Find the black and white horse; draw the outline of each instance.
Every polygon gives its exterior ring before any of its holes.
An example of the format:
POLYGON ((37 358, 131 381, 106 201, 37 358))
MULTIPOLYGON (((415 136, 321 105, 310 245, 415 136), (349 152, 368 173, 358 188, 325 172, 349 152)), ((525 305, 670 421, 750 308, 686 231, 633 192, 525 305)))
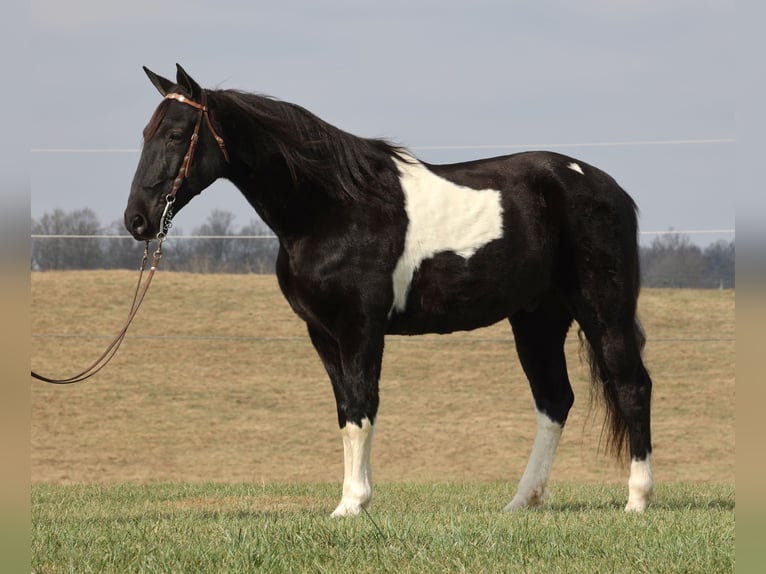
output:
POLYGON ((331 380, 343 442, 345 467, 342 498, 333 516, 356 515, 370 503, 372 495, 370 452, 379 400, 379 378, 386 334, 444 333, 478 328, 509 319, 520 361, 530 383, 537 410, 537 435, 518 489, 506 510, 541 505, 555 452, 574 397, 568 377, 563 346, 569 327, 576 320, 585 336, 593 382, 606 407, 605 432, 609 446, 619 458, 628 448, 631 459, 627 511, 644 511, 652 494, 650 419, 651 381, 641 357, 644 338, 636 317, 639 277, 636 204, 606 172, 555 152, 530 152, 447 165, 431 165, 382 140, 353 137, 296 105, 236 90, 204 90, 178 65, 176 83, 144 69, 164 98, 144 131, 144 143, 125 213, 125 225, 136 239, 149 240, 166 231, 171 203, 176 212, 218 178, 230 179, 278 237, 280 245, 276 271, 281 290, 294 311, 306 322, 309 335, 331 380))

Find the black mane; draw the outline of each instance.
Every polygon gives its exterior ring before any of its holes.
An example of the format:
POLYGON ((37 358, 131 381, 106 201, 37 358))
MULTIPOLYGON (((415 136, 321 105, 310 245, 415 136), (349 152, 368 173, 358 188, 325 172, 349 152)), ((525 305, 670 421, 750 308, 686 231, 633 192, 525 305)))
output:
POLYGON ((391 160, 394 156, 407 162, 407 155, 404 149, 383 139, 358 137, 329 124, 301 106, 266 96, 235 90, 210 91, 211 112, 215 116, 217 107, 232 107, 236 110, 239 122, 253 122, 253 128, 268 135, 277 147, 296 183, 307 181, 320 185, 326 193, 339 199, 358 199, 361 189, 372 194, 386 186, 373 185, 381 177, 389 174, 398 177, 395 165, 391 160))

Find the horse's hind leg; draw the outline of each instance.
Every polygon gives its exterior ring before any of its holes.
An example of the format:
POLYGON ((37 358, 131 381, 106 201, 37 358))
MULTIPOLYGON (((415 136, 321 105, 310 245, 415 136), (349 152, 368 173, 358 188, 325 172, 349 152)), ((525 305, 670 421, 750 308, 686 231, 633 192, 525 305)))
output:
POLYGON ((614 285, 611 293, 593 291, 596 295, 591 296, 587 293, 575 298, 575 316, 588 339, 593 383, 601 387, 607 412, 605 426, 609 446, 619 458, 623 454, 626 443, 629 447, 631 461, 629 483, 629 497, 625 510, 642 512, 646 508, 653 493, 653 481, 651 465, 650 403, 652 383, 641 357, 644 335, 635 317, 636 294, 617 289, 614 285))
POLYGON ((513 500, 505 507, 506 511, 525 507, 540 506, 544 500, 547 483, 561 434, 574 398, 568 377, 564 352, 564 341, 572 320, 571 314, 557 301, 550 301, 532 311, 520 310, 510 318, 518 354, 523 368, 529 380, 537 412, 537 430, 531 454, 513 500))

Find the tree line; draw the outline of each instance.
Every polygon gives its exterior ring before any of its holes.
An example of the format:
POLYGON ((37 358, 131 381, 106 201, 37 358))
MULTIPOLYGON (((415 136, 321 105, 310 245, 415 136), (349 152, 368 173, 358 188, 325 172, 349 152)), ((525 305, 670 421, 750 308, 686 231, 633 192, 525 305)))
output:
MULTIPOLYGON (((31 221, 32 236, 110 236, 94 238, 33 237, 31 248, 31 269, 36 270, 89 269, 135 269, 139 264, 143 246, 127 234, 120 220, 103 227, 93 211, 87 208, 68 212, 58 209, 31 221)), ((174 239, 173 235, 183 235, 181 229, 173 228, 165 243, 164 252, 173 254, 163 259, 163 269, 204 273, 273 273, 278 249, 277 238, 236 238, 244 236, 271 236, 271 231, 258 219, 237 229, 234 223, 235 215, 229 211, 213 210, 203 225, 194 228, 190 236, 231 236, 233 239, 174 239)), ((688 236, 669 232, 655 238, 650 245, 640 247, 643 286, 652 287, 735 288, 735 242, 722 240, 702 248, 692 243, 688 236)))
MULTIPOLYGON (((33 270, 108 269, 138 268, 145 245, 129 236, 120 220, 103 227, 94 212, 87 208, 69 212, 58 209, 44 215, 38 220, 32 219, 31 266, 33 270), (100 236, 95 238, 33 237, 38 236, 100 236)), ((234 224, 235 214, 215 209, 203 224, 195 228, 189 236, 232 236, 232 239, 174 239, 173 235, 184 235, 181 229, 173 227, 162 248, 166 254, 161 266, 167 270, 207 273, 273 273, 278 249, 277 238, 255 239, 235 238, 243 236, 273 236, 269 228, 258 219, 236 230, 234 224)))

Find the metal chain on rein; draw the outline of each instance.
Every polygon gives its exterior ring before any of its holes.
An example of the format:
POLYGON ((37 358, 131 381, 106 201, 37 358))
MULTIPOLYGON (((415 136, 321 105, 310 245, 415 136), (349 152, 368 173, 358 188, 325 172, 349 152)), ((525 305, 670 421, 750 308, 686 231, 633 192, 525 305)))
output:
POLYGON ((176 199, 175 194, 168 194, 165 198, 166 200, 166 204, 160 219, 160 230, 157 235, 157 237, 159 244, 158 250, 161 252, 162 243, 167 236, 168 232, 172 226, 173 209, 173 205, 176 199))

